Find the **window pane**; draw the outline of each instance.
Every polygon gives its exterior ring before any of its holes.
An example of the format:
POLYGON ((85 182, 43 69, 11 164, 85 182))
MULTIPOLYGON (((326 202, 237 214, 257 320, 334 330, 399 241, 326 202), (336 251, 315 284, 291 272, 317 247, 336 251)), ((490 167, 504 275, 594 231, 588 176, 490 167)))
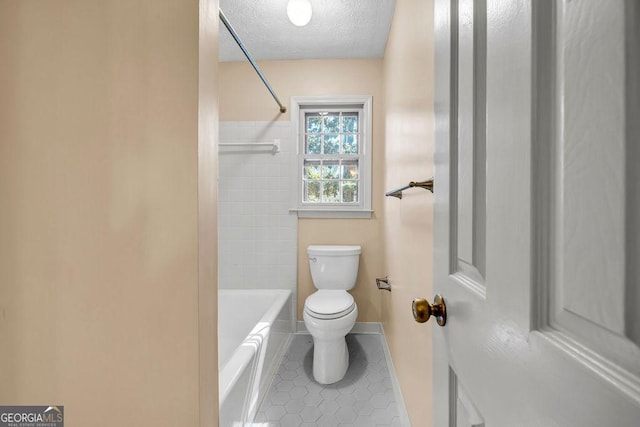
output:
POLYGON ((306 132, 309 133, 317 133, 321 132, 322 124, 322 118, 316 115, 311 115, 307 114, 306 116, 307 120, 306 132))
POLYGON ((352 133, 358 132, 358 118, 356 113, 352 114, 351 114, 346 113, 343 117, 343 132, 352 133))
POLYGON ((322 137, 319 135, 306 135, 306 146, 305 150, 306 154, 321 154, 322 137))
POLYGON ((343 161, 342 166, 342 173, 341 175, 342 179, 350 179, 348 180, 358 179, 358 160, 352 161, 343 161))
POLYGON ((325 181, 323 187, 323 202, 328 203, 332 203, 339 202, 339 181, 325 181))
POLYGON ((343 138, 343 153, 350 154, 357 154, 358 152, 358 148, 357 135, 344 135, 343 138))
POLYGON ((336 114, 332 114, 324 116, 324 130, 323 128, 324 133, 336 133, 340 131, 339 124, 339 116, 336 114))
POLYGON ((322 179, 339 179, 340 174, 339 169, 339 161, 324 161, 322 168, 322 179))
POLYGON ((310 202, 321 202, 321 183, 318 181, 305 181, 305 201, 310 202))
POLYGON ((318 160, 305 160, 303 169, 304 175, 304 179, 308 180, 313 179, 321 179, 321 162, 318 160))
POLYGON ((324 153, 327 154, 338 154, 339 152, 339 135, 325 135, 324 138, 324 153))
POLYGON ((358 203, 358 192, 357 181, 342 181, 342 202, 349 203, 358 203))
POLYGON ((320 209, 336 209, 343 205, 345 210, 358 209, 363 202, 369 203, 368 194, 362 201, 359 193, 369 182, 370 165, 367 158, 363 158, 362 153, 367 142, 361 128, 360 118, 362 115, 364 123, 368 121, 362 111, 354 105, 346 105, 343 112, 339 105, 328 104, 304 107, 308 110, 302 112, 302 118, 299 123, 300 131, 298 138, 298 159, 302 164, 302 192, 299 196, 299 206, 305 205, 309 208, 320 209))

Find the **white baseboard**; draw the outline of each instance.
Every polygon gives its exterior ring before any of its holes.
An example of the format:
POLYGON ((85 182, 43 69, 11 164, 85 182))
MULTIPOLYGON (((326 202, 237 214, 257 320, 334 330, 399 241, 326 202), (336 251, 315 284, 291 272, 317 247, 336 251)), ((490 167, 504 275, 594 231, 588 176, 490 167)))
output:
POLYGON ((401 390, 398 378, 397 377, 395 367, 392 360, 386 337, 384 333, 384 329, 381 324, 381 329, 383 337, 383 347, 386 361, 389 367, 391 380, 395 398, 398 406, 398 413, 401 422, 401 426, 406 427, 411 427, 411 423, 401 390))
MULTIPOLYGON (((382 327, 381 323, 377 322, 356 322, 353 328, 349 333, 360 334, 383 334, 382 327)), ((296 321, 296 333, 301 334, 307 334, 309 333, 304 322, 305 321, 296 321)))

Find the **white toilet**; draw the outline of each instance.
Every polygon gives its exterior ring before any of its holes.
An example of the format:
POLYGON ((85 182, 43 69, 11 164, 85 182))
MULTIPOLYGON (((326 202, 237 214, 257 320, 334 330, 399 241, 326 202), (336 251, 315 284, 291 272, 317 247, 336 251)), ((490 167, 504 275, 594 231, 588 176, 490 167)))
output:
POLYGON ((361 246, 330 246, 314 245, 307 248, 311 274, 314 285, 318 290, 305 300, 303 318, 307 329, 312 336, 314 342, 313 365, 313 374, 316 381, 321 384, 330 384, 339 381, 345 376, 348 366, 348 353, 345 336, 354 326, 358 312, 354 299, 347 291, 353 288, 356 284, 361 246))

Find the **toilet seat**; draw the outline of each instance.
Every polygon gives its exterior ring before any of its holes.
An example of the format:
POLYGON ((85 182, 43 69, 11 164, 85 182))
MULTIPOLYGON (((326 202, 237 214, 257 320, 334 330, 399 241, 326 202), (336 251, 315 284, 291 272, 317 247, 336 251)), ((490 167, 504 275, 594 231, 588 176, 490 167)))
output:
POLYGON ((334 319, 346 316, 354 310, 356 305, 352 295, 343 290, 319 290, 306 298, 304 308, 307 313, 311 316, 318 319, 334 319))

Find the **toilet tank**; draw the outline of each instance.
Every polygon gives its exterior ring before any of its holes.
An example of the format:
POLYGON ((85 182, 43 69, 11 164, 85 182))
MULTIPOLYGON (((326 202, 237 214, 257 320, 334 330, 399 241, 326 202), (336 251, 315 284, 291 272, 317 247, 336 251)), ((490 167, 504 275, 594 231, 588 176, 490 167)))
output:
POLYGON ((314 285, 317 289, 348 290, 355 286, 357 277, 361 247, 357 246, 325 245, 312 245, 307 248, 307 251, 311 274, 314 285))

